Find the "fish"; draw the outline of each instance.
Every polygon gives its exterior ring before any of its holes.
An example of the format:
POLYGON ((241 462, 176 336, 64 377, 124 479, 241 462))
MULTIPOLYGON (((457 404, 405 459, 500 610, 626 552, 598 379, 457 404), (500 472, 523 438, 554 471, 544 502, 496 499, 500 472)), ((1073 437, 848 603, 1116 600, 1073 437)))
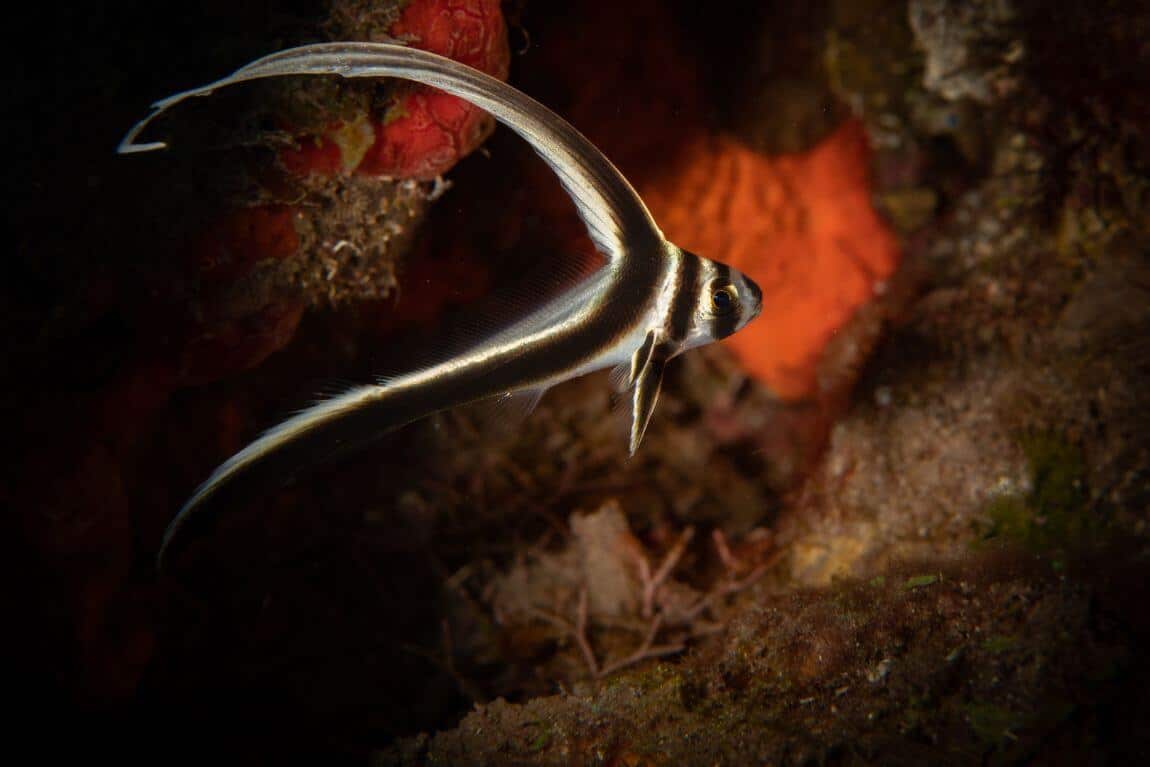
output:
POLYGON ((332 42, 300 46, 265 56, 214 82, 156 101, 150 114, 133 126, 117 148, 122 155, 167 148, 165 141, 141 142, 140 137, 153 119, 189 98, 206 96, 223 87, 265 78, 305 75, 353 78, 400 78, 433 87, 471 102, 520 135, 556 174, 604 261, 599 268, 504 327, 483 334, 465 347, 416 368, 360 385, 319 401, 267 431, 222 464, 193 492, 166 529, 157 557, 160 565, 189 521, 251 483, 277 483, 328 456, 356 449, 387 433, 438 412, 485 399, 515 404, 521 412, 529 412, 549 388, 589 373, 610 368, 610 382, 630 408, 629 455, 635 454, 651 421, 668 361, 684 352, 732 335, 760 314, 762 300, 760 288, 740 271, 669 243, 632 185, 595 145, 557 114, 507 83, 451 59, 394 42, 332 42))

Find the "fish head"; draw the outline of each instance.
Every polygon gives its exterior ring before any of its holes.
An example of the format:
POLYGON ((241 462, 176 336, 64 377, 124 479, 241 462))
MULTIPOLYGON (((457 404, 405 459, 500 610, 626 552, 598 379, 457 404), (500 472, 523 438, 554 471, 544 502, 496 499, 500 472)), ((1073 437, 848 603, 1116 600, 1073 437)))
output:
POLYGON ((684 256, 697 258, 699 262, 697 286, 690 329, 685 346, 690 347, 699 346, 728 337, 742 328, 758 316, 762 307, 762 291, 756 283, 738 270, 725 264, 684 252, 684 256))

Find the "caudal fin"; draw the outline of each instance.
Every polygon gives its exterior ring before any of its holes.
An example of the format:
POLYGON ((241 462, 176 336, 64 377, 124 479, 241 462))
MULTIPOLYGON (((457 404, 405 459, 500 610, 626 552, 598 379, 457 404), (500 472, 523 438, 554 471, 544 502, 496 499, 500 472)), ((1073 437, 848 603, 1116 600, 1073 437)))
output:
POLYGON ((273 490, 286 483, 302 469, 330 459, 338 454, 361 446, 410 420, 396 417, 396 410, 385 386, 369 385, 357 387, 337 396, 322 401, 271 429, 218 467, 183 506, 166 529, 157 560, 160 566, 170 557, 176 540, 187 536, 190 528, 209 520, 213 508, 218 509, 246 493, 273 490))

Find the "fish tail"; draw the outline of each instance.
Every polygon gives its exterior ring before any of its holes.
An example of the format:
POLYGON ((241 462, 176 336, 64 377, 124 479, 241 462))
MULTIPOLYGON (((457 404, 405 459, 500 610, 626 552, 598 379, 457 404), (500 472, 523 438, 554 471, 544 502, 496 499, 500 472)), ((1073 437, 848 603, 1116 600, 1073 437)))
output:
POLYGON ((289 482, 301 469, 329 460, 342 453, 359 447, 415 419, 404 414, 395 394, 385 383, 360 386, 321 401, 271 429, 218 467, 209 478, 200 485, 166 529, 157 560, 159 566, 172 555, 173 542, 186 536, 191 528, 208 523, 215 515, 208 513, 212 508, 218 509, 252 491, 275 489, 289 482))

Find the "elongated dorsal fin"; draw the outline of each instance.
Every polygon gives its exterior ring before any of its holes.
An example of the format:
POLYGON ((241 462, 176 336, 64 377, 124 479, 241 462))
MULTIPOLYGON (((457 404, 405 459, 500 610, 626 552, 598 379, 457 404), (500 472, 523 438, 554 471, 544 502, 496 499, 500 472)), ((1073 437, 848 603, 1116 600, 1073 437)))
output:
POLYGON ((145 152, 166 147, 162 141, 142 142, 138 140, 151 120, 182 101, 192 97, 206 96, 219 88, 257 79, 298 75, 336 75, 347 78, 396 77, 429 85, 464 99, 481 108, 522 136, 554 171, 576 207, 597 249, 613 264, 620 260, 634 247, 650 253, 657 252, 664 239, 645 206, 627 180, 594 145, 561 117, 510 85, 453 60, 395 43, 340 42, 305 45, 265 56, 212 83, 179 93, 154 103, 152 113, 136 124, 122 140, 117 150, 123 154, 145 152))

